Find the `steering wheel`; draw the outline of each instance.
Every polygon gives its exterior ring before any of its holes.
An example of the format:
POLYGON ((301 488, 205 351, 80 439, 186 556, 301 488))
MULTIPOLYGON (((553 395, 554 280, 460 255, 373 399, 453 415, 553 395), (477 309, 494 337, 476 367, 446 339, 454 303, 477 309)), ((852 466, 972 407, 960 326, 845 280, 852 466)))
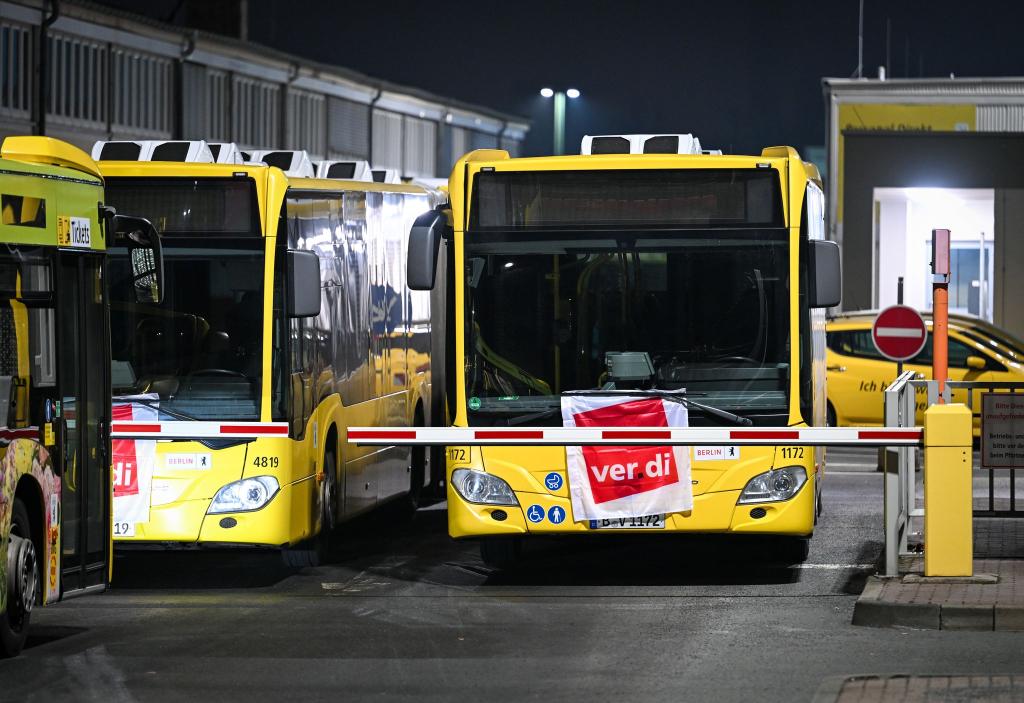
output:
POLYGON ((189 377, 198 376, 219 376, 241 378, 248 380, 248 378, 243 373, 231 370, 219 368, 207 368, 193 371, 188 374, 189 377))
POLYGON ((720 362, 748 363, 757 366, 762 363, 749 357, 735 355, 737 356, 726 356, 713 359, 713 361, 720 362))

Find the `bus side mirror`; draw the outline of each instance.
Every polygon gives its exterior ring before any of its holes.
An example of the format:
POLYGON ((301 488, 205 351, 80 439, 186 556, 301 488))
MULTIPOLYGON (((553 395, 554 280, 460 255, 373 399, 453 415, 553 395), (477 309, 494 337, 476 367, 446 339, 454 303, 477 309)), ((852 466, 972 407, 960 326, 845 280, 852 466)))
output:
POLYGON ((127 248, 132 270, 132 284, 135 295, 136 302, 157 304, 162 303, 164 271, 160 235, 150 221, 144 218, 114 214, 110 219, 114 235, 114 244, 127 248))
POLYGON ((810 285, 809 296, 809 307, 814 308, 825 308, 838 305, 841 301, 842 280, 840 250, 836 242, 821 240, 811 240, 810 247, 808 280, 810 285))
POLYGON ((434 287, 440 243, 447 223, 444 214, 436 209, 418 216, 412 226, 409 238, 407 264, 407 285, 411 290, 424 291, 431 291, 434 287))
POLYGON ((320 266, 319 258, 314 252, 297 250, 286 250, 287 276, 287 315, 292 318, 300 318, 311 317, 319 315, 321 308, 321 289, 320 266))

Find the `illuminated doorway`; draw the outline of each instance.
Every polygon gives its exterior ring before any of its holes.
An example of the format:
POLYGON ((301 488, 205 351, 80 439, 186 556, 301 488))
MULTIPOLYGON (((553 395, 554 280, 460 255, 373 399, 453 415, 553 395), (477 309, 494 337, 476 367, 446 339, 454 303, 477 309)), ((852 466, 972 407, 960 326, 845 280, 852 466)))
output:
POLYGON ((921 310, 931 310, 931 233, 934 228, 951 229, 951 273, 949 289, 950 311, 977 316, 989 321, 993 319, 995 194, 993 189, 971 188, 874 188, 872 299, 875 307, 886 307, 897 302, 897 277, 904 276, 904 303, 921 310))

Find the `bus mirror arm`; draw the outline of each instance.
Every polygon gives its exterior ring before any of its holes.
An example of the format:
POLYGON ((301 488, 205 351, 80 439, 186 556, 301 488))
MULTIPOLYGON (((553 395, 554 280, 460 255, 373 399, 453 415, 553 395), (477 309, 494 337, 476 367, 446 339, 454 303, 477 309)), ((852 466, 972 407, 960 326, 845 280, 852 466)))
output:
POLYGON ((842 279, 840 251, 838 244, 834 242, 825 240, 811 240, 809 244, 808 279, 810 287, 809 294, 809 307, 814 308, 824 308, 836 306, 841 302, 842 279))
POLYGON ((444 235, 447 221, 444 213, 439 210, 433 210, 417 217, 411 228, 408 246, 407 271, 407 285, 411 290, 428 291, 434 289, 440 243, 444 235))

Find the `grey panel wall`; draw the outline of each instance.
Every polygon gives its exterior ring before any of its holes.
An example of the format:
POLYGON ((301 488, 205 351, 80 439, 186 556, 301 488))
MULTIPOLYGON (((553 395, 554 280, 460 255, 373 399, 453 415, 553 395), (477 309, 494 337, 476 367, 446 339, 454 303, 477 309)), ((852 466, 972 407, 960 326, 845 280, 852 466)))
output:
MULTIPOLYGON (((500 140, 493 134, 450 126, 444 99, 427 100, 430 110, 419 109, 425 103, 419 98, 400 99, 389 104, 389 110, 375 110, 354 100, 371 99, 376 83, 363 83, 321 67, 311 73, 296 56, 291 72, 283 70, 279 61, 262 58, 257 47, 220 47, 209 37, 179 65, 179 34, 137 25, 123 18, 95 19, 102 10, 93 7, 87 20, 70 9, 65 23, 49 33, 47 133, 88 149, 98 139, 200 139, 237 142, 242 148, 305 148, 313 157, 368 159, 376 166, 397 169, 405 177, 447 176, 453 161, 474 148, 495 148, 500 140)), ((0 135, 31 132, 34 126, 35 88, 33 41, 36 26, 27 19, 0 18, 0 135)), ((495 121, 481 112, 475 124, 483 126, 495 121)), ((515 153, 517 140, 502 140, 504 146, 515 153)))
POLYGON ((459 127, 451 127, 451 162, 453 163, 472 150, 469 130, 459 127))
POLYGON ((498 139, 497 135, 489 134, 476 131, 470 131, 470 150, 481 149, 494 149, 498 148, 498 139))
POLYGON ((403 133, 402 116, 396 113, 375 109, 373 113, 372 158, 373 167, 402 169, 402 159, 403 133))
POLYGON ((508 138, 502 138, 500 148, 508 152, 510 156, 514 158, 519 155, 520 142, 514 139, 508 138))
POLYGON ((322 158, 326 155, 326 101, 323 95, 303 90, 289 89, 287 96, 287 109, 285 149, 306 149, 314 160, 322 158))
POLYGON ((406 116, 404 122, 402 175, 408 177, 433 177, 436 169, 437 139, 437 125, 433 121, 406 116))
POLYGON ((16 117, 28 117, 31 109, 32 92, 30 80, 30 73, 33 59, 32 36, 28 27, 0 20, 0 114, 16 117))
POLYGON ((360 159, 364 160, 369 158, 369 130, 370 108, 366 105, 330 96, 327 101, 327 118, 328 158, 335 159, 360 159))

